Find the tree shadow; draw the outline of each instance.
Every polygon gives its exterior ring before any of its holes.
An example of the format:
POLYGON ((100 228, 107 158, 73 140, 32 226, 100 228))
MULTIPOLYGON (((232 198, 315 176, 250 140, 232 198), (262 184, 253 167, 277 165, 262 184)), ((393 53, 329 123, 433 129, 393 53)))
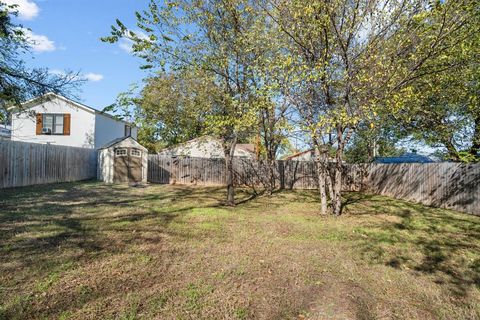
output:
POLYGON ((84 257, 105 252, 114 253, 124 250, 133 238, 131 231, 139 231, 135 236, 138 238, 142 231, 187 238, 192 236, 180 228, 169 228, 172 223, 183 224, 181 216, 194 208, 218 207, 220 203, 216 188, 202 189, 190 187, 170 187, 166 193, 137 194, 131 192, 131 188, 123 186, 114 186, 97 183, 71 183, 6 190, 0 199, 0 260, 5 262, 4 268, 8 268, 8 261, 15 268, 22 266, 43 265, 51 258, 51 252, 57 248, 74 252, 81 250, 84 257), (116 239, 105 235, 111 231, 120 231, 116 239))
POLYGON ((385 197, 352 193, 347 195, 346 205, 352 218, 366 218, 361 227, 356 227, 354 240, 359 243, 359 250, 362 256, 368 260, 385 264, 393 268, 402 269, 407 268, 419 273, 432 276, 436 282, 444 284, 456 297, 466 297, 471 287, 480 288, 480 217, 453 212, 448 210, 432 208, 410 202, 389 199, 385 197))

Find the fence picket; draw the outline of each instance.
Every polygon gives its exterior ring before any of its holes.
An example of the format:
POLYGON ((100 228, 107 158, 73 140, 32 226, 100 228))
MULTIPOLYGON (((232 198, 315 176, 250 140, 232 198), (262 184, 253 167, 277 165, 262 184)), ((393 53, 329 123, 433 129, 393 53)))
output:
MULTIPOLYGON (((433 163, 429 164, 375 164, 345 165, 344 184, 344 191, 364 191, 439 207, 447 208, 480 215, 480 164, 467 165, 455 163, 433 163)), ((174 159, 158 155, 149 155, 148 181, 155 183, 169 183, 207 185, 225 185, 225 163, 223 159, 193 158, 174 159)), ((301 161, 277 161, 275 171, 276 185, 288 189, 314 189, 317 185, 314 162, 301 161)), ((261 184, 266 181, 267 168, 263 163, 242 159, 235 159, 234 164, 237 184, 261 184)))
POLYGON ((97 155, 96 150, 91 149, 63 146, 38 144, 4 140, 0 140, 0 188, 4 188, 24 186, 39 184, 84 180, 96 177, 97 155))

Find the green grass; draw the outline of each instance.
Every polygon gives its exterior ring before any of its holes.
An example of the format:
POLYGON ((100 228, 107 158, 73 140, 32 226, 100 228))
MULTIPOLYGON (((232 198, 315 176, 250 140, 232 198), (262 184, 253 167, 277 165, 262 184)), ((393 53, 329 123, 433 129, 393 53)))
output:
POLYGON ((243 189, 238 192, 239 205, 234 208, 223 207, 224 190, 220 188, 151 185, 146 188, 130 188, 126 186, 110 186, 94 182, 85 182, 0 190, 0 319, 257 319, 480 319, 480 218, 447 210, 431 208, 385 197, 351 193, 345 195, 345 215, 339 218, 319 216, 315 191, 283 191, 269 197, 251 198, 243 189))

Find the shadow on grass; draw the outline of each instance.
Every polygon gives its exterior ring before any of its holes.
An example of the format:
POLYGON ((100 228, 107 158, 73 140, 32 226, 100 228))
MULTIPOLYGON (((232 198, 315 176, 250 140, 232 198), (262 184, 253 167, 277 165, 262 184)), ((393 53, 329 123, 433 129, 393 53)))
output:
POLYGON ((346 193, 345 209, 353 219, 366 217, 361 226, 355 228, 356 234, 360 236, 354 239, 360 243, 359 248, 362 255, 370 261, 379 262, 394 268, 402 268, 406 267, 420 273, 431 275, 437 283, 446 284, 452 293, 459 297, 465 297, 472 286, 480 288, 480 217, 441 209, 433 208, 380 196, 366 195, 358 193, 346 193))
POLYGON ((14 267, 36 264, 40 266, 49 260, 51 251, 61 247, 64 251, 81 249, 84 256, 105 252, 112 253, 121 251, 133 241, 142 241, 141 232, 149 232, 187 238, 191 237, 187 228, 170 228, 171 223, 182 224, 181 215, 194 208, 219 206, 216 189, 201 189, 189 187, 173 187, 163 194, 155 193, 135 193, 128 187, 111 186, 90 182, 51 185, 5 190, 0 199, 0 258, 4 261, 14 261, 14 267), (113 238, 105 235, 112 231, 117 232, 113 238))
MULTIPOLYGON (((19 270, 25 270, 25 275, 15 276, 10 284, 14 286, 24 280, 43 279, 60 265, 81 261, 92 261, 92 257, 128 252, 132 244, 156 244, 156 252, 161 251, 165 237, 188 240, 198 236, 183 216, 194 209, 220 208, 224 196, 223 188, 204 188, 184 186, 171 186, 140 189, 121 186, 111 186, 91 182, 83 183, 63 184, 8 190, 0 195, 0 273, 11 274, 19 270)), ((415 272, 433 276, 435 281, 444 283, 456 296, 466 296, 471 287, 480 285, 480 261, 479 256, 480 218, 440 209, 435 209, 383 197, 347 192, 345 202, 346 216, 334 221, 340 232, 353 229, 355 234, 350 233, 341 241, 351 241, 363 257, 373 262, 400 269, 407 267, 415 272)), ((257 214, 268 205, 269 213, 275 212, 275 208, 293 202, 304 204, 315 204, 318 200, 316 191, 287 191, 275 193, 271 198, 252 198, 248 191, 238 190, 239 209, 257 214)), ((72 306, 76 308, 99 297, 99 293, 91 293, 93 289, 80 289, 81 299, 72 306)), ((125 279, 101 279, 113 283, 109 290, 116 290, 124 285, 125 279)), ((49 312, 58 312, 63 304, 51 302, 49 312)), ((19 313, 15 306, 4 309, 7 316, 19 313)), ((71 296, 62 297, 60 292, 57 299, 76 299, 75 292, 70 292, 71 296)), ((170 248, 169 254, 178 258, 182 253, 170 248)), ((161 257, 166 261, 173 260, 169 255, 161 257)), ((9 293, 0 291, 0 300, 9 293)))
MULTIPOLYGON (((55 273, 59 266, 87 262, 98 256, 111 256, 128 252, 132 245, 139 244, 143 246, 150 244, 162 246, 166 236, 184 240, 200 236, 196 231, 188 226, 188 221, 182 217, 194 208, 211 208, 220 206, 219 188, 199 188, 184 186, 171 186, 167 188, 143 189, 106 185, 94 182, 60 184, 3 190, 0 199, 0 272, 5 275, 24 270, 25 274, 15 276, 5 286, 13 285, 19 278, 23 278, 27 286, 31 287, 33 279, 44 279, 55 273)), ((29 294, 15 298, 17 302, 8 306, 0 304, 0 318, 14 316, 21 318, 33 312, 31 300, 33 296, 29 294)), ((9 292, 0 287, 0 301, 5 300, 9 292)), ((90 295, 82 300, 81 305, 93 299, 96 295, 90 295)), ((122 279, 111 279, 109 281, 118 282, 122 279)))

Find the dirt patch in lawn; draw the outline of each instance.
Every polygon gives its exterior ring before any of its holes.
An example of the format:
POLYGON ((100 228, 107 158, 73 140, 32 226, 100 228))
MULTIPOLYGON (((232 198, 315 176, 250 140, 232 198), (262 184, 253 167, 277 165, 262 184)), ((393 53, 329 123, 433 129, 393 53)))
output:
POLYGON ((249 194, 240 190, 239 199, 242 203, 234 208, 222 207, 224 189, 153 185, 146 188, 132 188, 88 182, 3 190, 0 197, 0 319, 326 319, 478 319, 480 315, 480 218, 445 210, 429 208, 387 198, 354 193, 346 195, 346 215, 338 219, 319 216, 315 193, 303 191, 280 192, 271 197, 250 198, 249 194))

